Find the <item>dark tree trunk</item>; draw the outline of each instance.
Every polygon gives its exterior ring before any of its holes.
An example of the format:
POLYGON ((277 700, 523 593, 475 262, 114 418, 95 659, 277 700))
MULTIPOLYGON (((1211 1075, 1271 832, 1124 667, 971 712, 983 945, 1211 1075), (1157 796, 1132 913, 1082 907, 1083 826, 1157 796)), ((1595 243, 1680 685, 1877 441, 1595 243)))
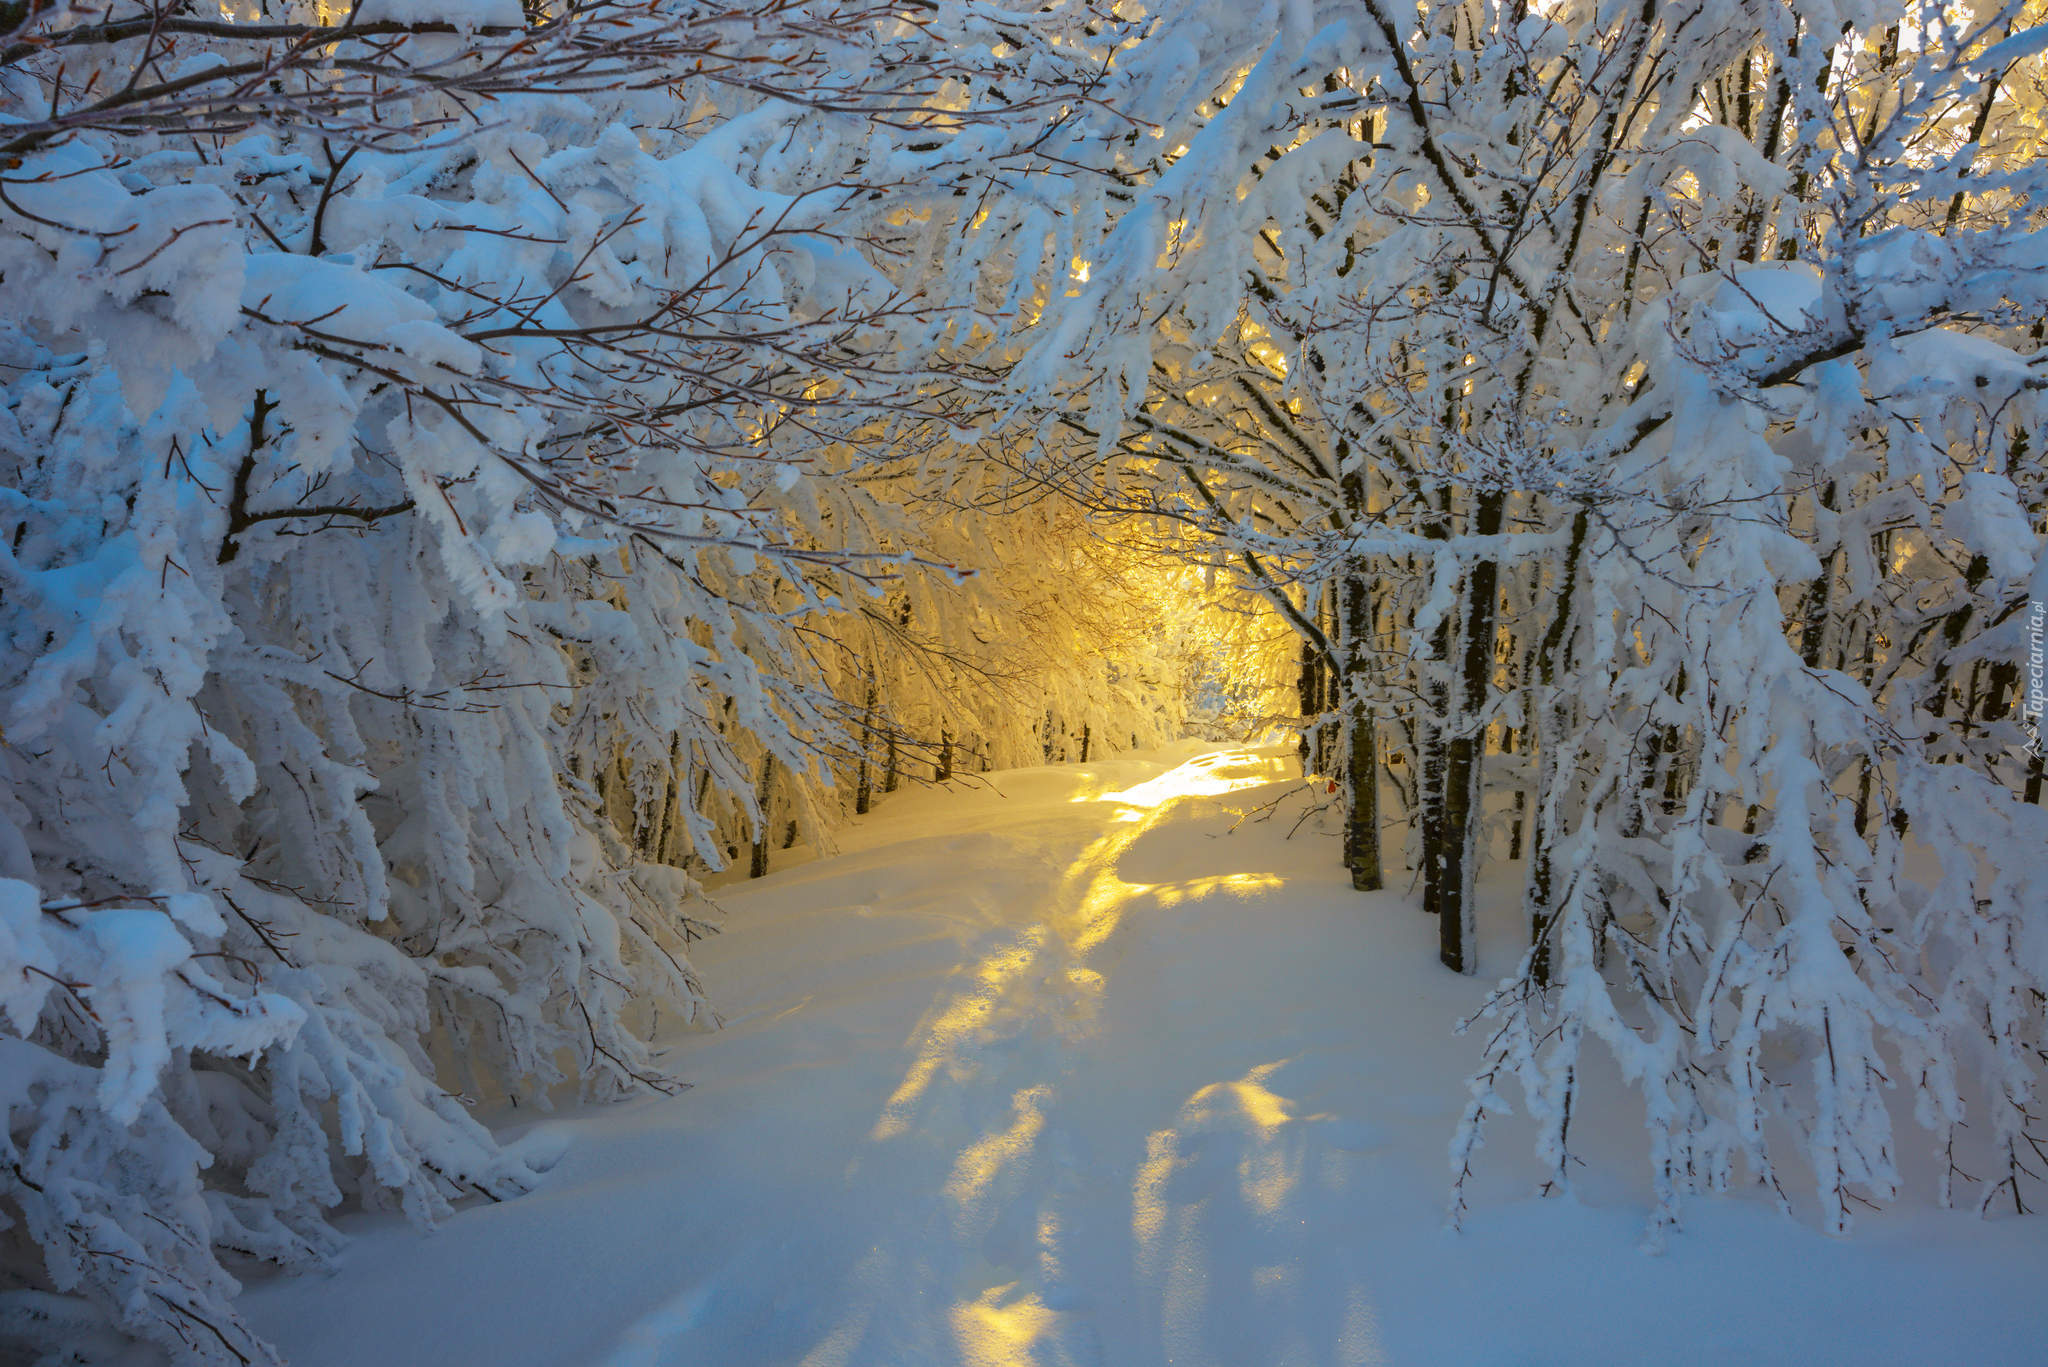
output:
POLYGON ((1550 928, 1556 910, 1550 822, 1544 818, 1544 808, 1570 776, 1558 772, 1553 758, 1559 731, 1563 729, 1567 703, 1552 696, 1559 656, 1569 641, 1577 576, 1589 525, 1589 514, 1583 508, 1575 514, 1557 592, 1557 609, 1537 650, 1534 672, 1538 697, 1536 747, 1536 818, 1531 832, 1526 904, 1532 949, 1531 976, 1539 987, 1549 986, 1553 951, 1550 928))
MULTIPOLYGON (((1518 783, 1512 794, 1511 819, 1507 857, 1511 863, 1523 859, 1527 801, 1527 789, 1518 783)), ((1525 728, 1504 728, 1502 755, 1511 755, 1516 752, 1518 737, 1522 737, 1522 748, 1526 749, 1525 728)))
MULTIPOLYGON (((1298 708, 1303 721, 1298 747, 1304 778, 1316 772, 1318 753, 1316 737, 1318 719, 1322 710, 1321 695, 1323 664, 1320 653, 1312 641, 1305 637, 1299 643, 1299 661, 1297 681, 1298 708)), ((1317 590, 1317 602, 1321 598, 1317 590)))
MULTIPOLYGON (((1831 610, 1832 591, 1834 584, 1834 554, 1831 550, 1823 559, 1820 574, 1809 586, 1801 622, 1801 653, 1804 662, 1809 669, 1819 668, 1831 610)), ((1820 510, 1833 512, 1836 502, 1836 485, 1831 480, 1818 494, 1817 524, 1820 510)))
POLYGON ((1443 744, 1442 781, 1442 824, 1438 849, 1439 868, 1438 902, 1440 961, 1454 972, 1469 974, 1477 971, 1471 886, 1477 858, 1473 837, 1482 825, 1475 817, 1476 798, 1481 772, 1475 739, 1468 736, 1453 736, 1443 744))
MULTIPOLYGON (((1417 768, 1416 778, 1422 906, 1427 915, 1440 915, 1443 907, 1447 722, 1451 712, 1452 692, 1444 673, 1452 661, 1453 637, 1449 617, 1439 622, 1432 635, 1429 656, 1436 666, 1420 687, 1422 706, 1412 729, 1417 768)), ((1453 529, 1453 501, 1449 487, 1438 490, 1438 516, 1424 527, 1424 534, 1431 540, 1449 540, 1453 529)))
POLYGON ((1375 718, 1372 708, 1370 663, 1372 611, 1367 580, 1361 572, 1352 572, 1343 582, 1341 707, 1342 711, 1346 808, 1344 855, 1355 890, 1378 891, 1384 887, 1378 794, 1378 748, 1375 718))
MULTIPOLYGON (((1440 915, 1443 903, 1447 749, 1447 719, 1450 709, 1450 687, 1440 675, 1429 679, 1423 689, 1423 706, 1414 727, 1417 762, 1417 794, 1423 910, 1429 915, 1440 915)), ((1450 635, 1448 620, 1434 634, 1434 657, 1442 661, 1449 655, 1450 635)))
MULTIPOLYGON (((1498 561, 1488 558, 1475 563, 1468 578, 1463 643, 1456 684, 1459 708, 1454 733, 1444 747, 1444 825, 1441 848, 1442 872, 1439 907, 1440 957, 1445 966, 1465 975, 1477 971, 1477 955, 1474 884, 1481 857, 1483 770, 1486 728, 1482 716, 1492 688, 1498 620, 1498 561)), ((1503 523, 1506 495, 1495 491, 1478 496, 1471 531, 1476 536, 1497 536, 1503 523)))
POLYGON ((873 796, 870 757, 873 719, 877 700, 876 689, 872 680, 867 684, 859 741, 859 755, 854 810, 857 815, 867 814, 871 808, 873 796))
POLYGON ((764 756, 756 794, 758 812, 751 855, 750 878, 761 878, 769 872, 770 829, 771 825, 770 813, 773 800, 777 760, 773 753, 764 756))
MULTIPOLYGON (((1337 713, 1343 702, 1343 679, 1340 660, 1323 660, 1323 668, 1317 671, 1315 746, 1315 774, 1336 775, 1349 760, 1343 752, 1343 739, 1339 734, 1341 719, 1337 713)), ((1326 584, 1315 593, 1315 610, 1325 641, 1335 641, 1343 623, 1337 600, 1337 584, 1326 584)))
MULTIPOLYGON (((1440 915, 1442 904, 1444 817, 1444 797, 1446 757, 1443 727, 1432 717, 1423 717, 1417 725, 1417 808, 1419 816, 1419 853, 1422 877, 1422 909, 1428 915, 1440 915)), ((1425 706, 1433 711, 1445 701, 1442 685, 1432 684, 1425 694, 1425 706)))

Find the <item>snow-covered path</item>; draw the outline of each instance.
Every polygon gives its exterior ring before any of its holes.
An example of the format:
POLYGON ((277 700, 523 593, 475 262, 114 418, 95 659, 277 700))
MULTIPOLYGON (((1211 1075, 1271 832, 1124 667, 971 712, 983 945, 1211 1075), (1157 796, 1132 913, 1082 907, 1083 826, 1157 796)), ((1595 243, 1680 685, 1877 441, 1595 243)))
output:
MULTIPOLYGON (((694 1091, 542 1124, 526 1142, 563 1149, 540 1191, 505 1205, 469 1207, 433 1234, 363 1218, 338 1274, 256 1287, 246 1307, 299 1367, 375 1364, 915 1367, 919 1364, 1276 1367, 1280 1364, 2027 1363, 2043 1361, 2048 1226, 1911 1209, 1866 1219, 1852 1240, 1831 1240, 1748 1198, 1698 1204, 1661 1256, 1638 1251, 1644 1212, 1634 1123, 1616 1084, 1580 1128, 1595 1165, 1569 1200, 1535 1201, 1522 1135, 1498 1131, 1467 1230, 1444 1231, 1445 1150, 1472 1044, 1449 1033, 1483 988, 1435 966, 1431 925, 1400 897, 1353 894, 1313 822, 1289 840, 1299 793, 1276 820, 1233 822, 1283 793, 1294 763, 1278 753, 1189 747, 1157 757, 1030 771, 895 796, 845 838, 842 854, 724 891, 728 932, 701 947, 700 963, 729 1027, 678 1039, 672 1061, 694 1091)), ((1497 937, 1486 967, 1510 961, 1497 937)))

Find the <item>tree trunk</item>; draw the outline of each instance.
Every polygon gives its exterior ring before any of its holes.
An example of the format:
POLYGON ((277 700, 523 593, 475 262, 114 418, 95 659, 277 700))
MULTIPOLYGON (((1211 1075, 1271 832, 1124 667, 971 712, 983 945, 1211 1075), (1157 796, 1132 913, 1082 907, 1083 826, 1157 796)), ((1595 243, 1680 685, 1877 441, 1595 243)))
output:
POLYGON ((770 813, 773 797, 777 761, 772 752, 764 755, 756 793, 757 815, 751 855, 750 877, 759 879, 769 872, 770 828, 770 813))
MULTIPOLYGON (((1476 971, 1476 930, 1473 886, 1480 858, 1479 836, 1483 828, 1483 760, 1486 730, 1480 719, 1491 688, 1498 615, 1498 562, 1487 558, 1474 564, 1468 579, 1462 641, 1453 691, 1458 711, 1445 722, 1449 735, 1442 743, 1440 804, 1442 815, 1437 847, 1436 909, 1439 917, 1440 960, 1445 966, 1465 975, 1476 971)), ((1481 537, 1498 534, 1505 512, 1505 494, 1488 492, 1477 499, 1471 532, 1481 537)))
MULTIPOLYGON (((1554 915, 1553 869, 1548 824, 1540 819, 1540 814, 1532 831, 1525 898, 1532 950, 1530 975, 1538 987, 1548 987, 1551 977, 1552 943, 1549 931, 1554 915)), ((1546 791, 1559 780, 1551 761, 1551 747, 1547 742, 1539 753, 1539 793, 1546 791)))
POLYGON ((1441 683, 1432 682, 1425 692, 1425 714, 1417 722, 1417 809, 1419 817, 1419 855, 1422 877, 1422 909, 1428 915, 1440 915, 1442 904, 1445 772, 1446 768, 1445 730, 1435 716, 1447 703, 1447 691, 1441 683))
MULTIPOLYGON (((1520 861, 1523 857, 1527 798, 1526 788, 1518 782, 1512 794, 1511 819, 1507 857, 1510 862, 1520 861)), ((1502 755, 1512 755, 1516 752, 1518 735, 1526 731, 1526 726, 1520 729, 1509 727, 1503 729, 1502 744, 1502 755)), ((1526 736, 1524 736, 1522 748, 1526 750, 1526 736)))
MULTIPOLYGON (((1428 655, 1439 667, 1419 685, 1422 704, 1412 729, 1417 768, 1416 779, 1419 853, 1423 911, 1432 916, 1442 913, 1444 866, 1443 859, 1447 723, 1451 709, 1451 689, 1442 672, 1452 658, 1452 634, 1448 616, 1434 630, 1428 655)), ((1452 500, 1449 488, 1439 491, 1439 516, 1424 527, 1424 533, 1430 540, 1448 540, 1452 530, 1452 500)), ((1423 560, 1423 573, 1427 573, 1428 560, 1423 560)))
MULTIPOLYGON (((1299 661, 1297 681, 1298 708, 1303 721, 1298 747, 1304 779, 1317 771, 1316 761, 1319 757, 1316 735, 1322 707, 1321 698, 1323 663, 1320 653, 1313 641, 1304 636, 1299 642, 1299 661)), ((1321 594, 1318 589, 1315 601, 1319 603, 1321 594)))
POLYGON ((870 766, 870 756, 873 718, 877 700, 875 684, 870 679, 866 690, 859 742, 859 755, 854 810, 857 815, 868 814, 872 804, 872 780, 870 766))
POLYGON ((1346 801, 1344 856, 1355 889, 1375 892, 1384 888, 1378 794, 1378 748, 1375 718, 1372 708, 1370 659, 1372 614, 1367 579, 1355 569, 1343 581, 1341 706, 1343 710, 1344 785, 1346 801))
POLYGON ((1530 835, 1530 853, 1525 898, 1532 950, 1531 977, 1540 988, 1550 985, 1553 944, 1549 932, 1555 909, 1550 820, 1545 819, 1545 809, 1556 797, 1554 790, 1570 778, 1557 770, 1554 759, 1557 737, 1564 728, 1567 703, 1553 696, 1559 652, 1568 644, 1577 576, 1589 525, 1589 514, 1582 508, 1575 514, 1557 592, 1557 610, 1537 650, 1534 672, 1538 696, 1535 733, 1531 738, 1536 748, 1536 815, 1530 835))
POLYGON ((1454 972, 1470 974, 1476 971, 1476 949, 1471 887, 1477 859, 1474 837, 1483 824, 1474 818, 1481 771, 1474 737, 1453 735, 1442 744, 1440 829, 1438 843, 1437 913, 1439 918, 1439 960, 1454 972))
MULTIPOLYGON (((1331 715, 1339 708, 1344 686, 1337 672, 1338 662, 1324 660, 1318 670, 1315 703, 1315 773, 1333 777, 1341 766, 1339 725, 1331 715)), ((1316 589, 1316 611, 1325 642, 1337 640, 1340 620, 1337 602, 1337 586, 1333 583, 1316 589)))

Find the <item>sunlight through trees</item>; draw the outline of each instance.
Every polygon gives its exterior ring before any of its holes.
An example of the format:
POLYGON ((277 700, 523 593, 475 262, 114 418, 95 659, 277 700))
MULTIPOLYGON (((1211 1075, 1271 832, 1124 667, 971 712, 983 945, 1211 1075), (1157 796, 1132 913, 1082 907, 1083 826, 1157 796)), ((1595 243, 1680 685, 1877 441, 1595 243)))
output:
MULTIPOLYGON (((37 0, 0 8, 0 642, 1 1205, 20 1341, 49 1352, 113 1331, 193 1363, 275 1361, 234 1309, 234 1259, 301 1270, 330 1262, 340 1209, 400 1209, 422 1222, 535 1179, 471 1108, 678 1090, 655 1032, 715 1020, 689 946, 715 922, 704 881, 765 875, 909 784, 1114 755, 1183 736, 1299 734, 1304 778, 1334 804, 1352 887, 1415 893, 1450 971, 1496 975, 1454 1163, 1468 1175, 1486 1121, 1519 1096, 1555 1186, 1569 1185, 1581 1057, 1597 1044, 1641 1092, 1662 1227, 1688 1195, 1810 1168, 1829 1227, 1897 1193, 1899 1143, 1941 1153, 1944 1200, 2025 1210, 2039 1198, 2048 953, 2042 709, 2048 18, 2041 1, 1732 0, 1198 3, 821 0, 472 0, 193 6, 178 0, 37 0), (1520 961, 1478 962, 1480 879, 1520 889, 1520 961), (1894 1093, 1924 1133, 1894 1133, 1894 1093)), ((1076 888, 1081 952, 1121 889, 1076 888)))

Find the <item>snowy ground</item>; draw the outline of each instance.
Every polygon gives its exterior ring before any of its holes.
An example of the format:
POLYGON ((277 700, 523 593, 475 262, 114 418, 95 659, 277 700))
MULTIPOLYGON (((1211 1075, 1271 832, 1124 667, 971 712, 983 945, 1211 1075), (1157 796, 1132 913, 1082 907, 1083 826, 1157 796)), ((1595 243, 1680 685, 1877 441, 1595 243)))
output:
MULTIPOLYGON (((698 956, 729 1028, 676 1041, 675 1063, 694 1091, 547 1123, 529 1141, 564 1148, 541 1190, 517 1202, 466 1209, 433 1234, 363 1218, 338 1274, 258 1286, 245 1306, 298 1366, 671 1367, 998 1365, 1277 1367, 1281 1364, 2024 1363, 2048 1362, 2048 1223, 1941 1213, 1919 1204, 1863 1220, 1850 1240, 1833 1240, 1748 1198, 1696 1203, 1663 1254, 1644 1254, 1640 1147, 1618 1083, 1588 1105, 1579 1127, 1596 1162, 1572 1199, 1536 1200, 1523 1135, 1499 1129, 1466 1231, 1445 1231, 1446 1145, 1474 1044, 1450 1033, 1483 989, 1436 966, 1432 925, 1402 897, 1350 892, 1328 837, 1283 818, 1228 828, 1295 768, 1276 753, 1189 747, 1153 757, 996 775, 993 783, 899 794, 844 839, 842 854, 722 892, 729 928, 698 956)), ((1512 926, 1491 926, 1487 972, 1510 962, 1512 926)))

